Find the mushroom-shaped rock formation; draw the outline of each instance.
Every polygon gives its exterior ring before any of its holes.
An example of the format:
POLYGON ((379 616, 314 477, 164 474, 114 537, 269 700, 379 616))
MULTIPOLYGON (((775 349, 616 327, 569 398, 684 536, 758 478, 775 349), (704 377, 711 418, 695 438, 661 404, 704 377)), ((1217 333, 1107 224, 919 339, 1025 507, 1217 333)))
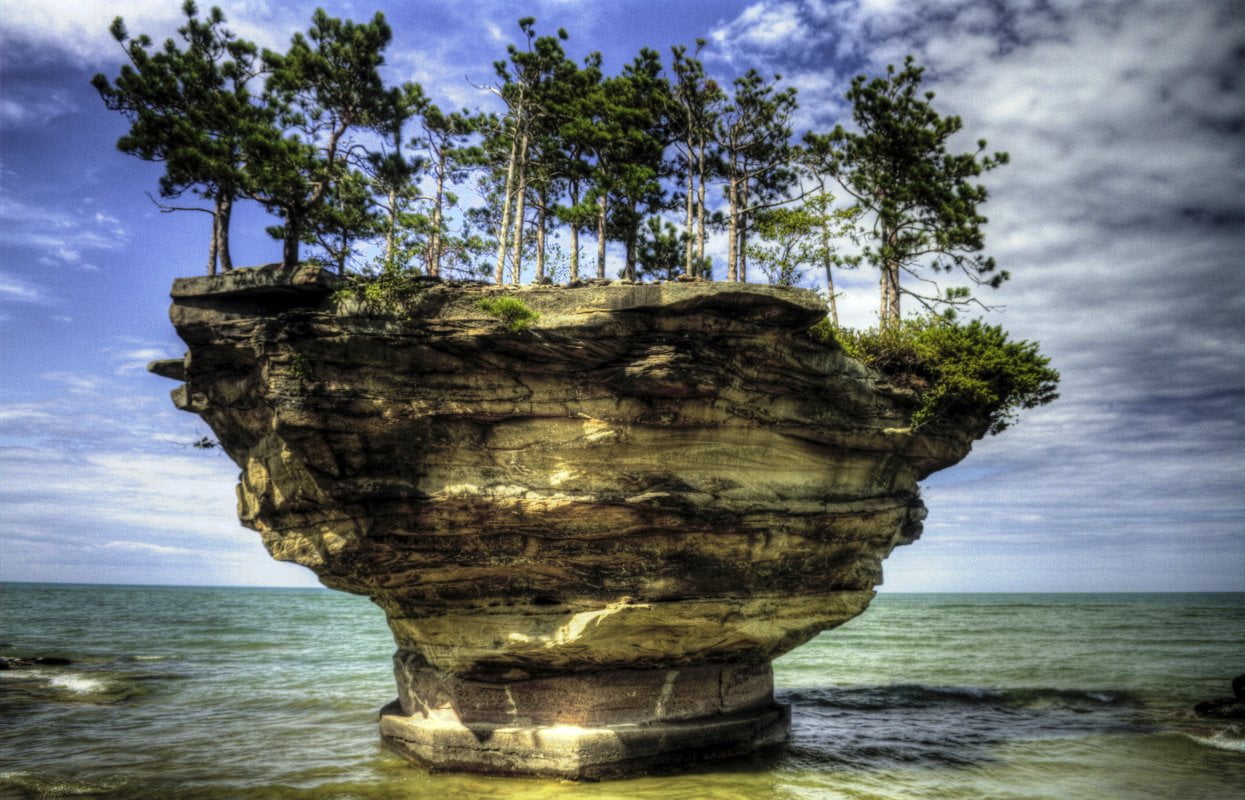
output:
POLYGON ((825 314, 820 298, 806 290, 727 283, 504 287, 416 282, 394 303, 346 290, 328 273, 305 267, 248 269, 174 283, 172 321, 190 349, 183 361, 153 363, 152 372, 186 382, 172 393, 177 406, 201 415, 240 469, 239 513, 275 558, 305 564, 329 587, 368 596, 384 609, 398 647, 394 659, 399 698, 381 711, 380 732, 388 747, 433 769, 599 778, 745 753, 786 739, 789 712, 772 698, 772 659, 861 613, 873 596, 885 555, 919 535, 924 514, 916 481, 962 459, 985 429, 984 419, 958 419, 910 430, 916 400, 807 331, 825 314), (534 326, 515 331, 479 301, 509 295, 539 314, 534 326))

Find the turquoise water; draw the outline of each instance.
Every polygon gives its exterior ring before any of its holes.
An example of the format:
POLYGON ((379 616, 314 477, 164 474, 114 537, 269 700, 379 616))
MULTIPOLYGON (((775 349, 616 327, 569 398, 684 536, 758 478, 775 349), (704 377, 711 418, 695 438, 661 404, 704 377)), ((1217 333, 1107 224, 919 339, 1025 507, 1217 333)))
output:
POLYGON ((6 584, 0 588, 0 654, 69 657, 70 666, 0 671, 0 797, 179 798, 404 798, 661 798, 768 798, 798 800, 841 798, 1080 798, 1238 798, 1245 795, 1245 724, 1197 719, 1190 710, 1198 701, 1230 694, 1229 680, 1245 670, 1245 598, 1237 594, 1159 595, 881 595, 862 617, 805 645, 775 664, 779 699, 793 705, 793 740, 776 753, 689 774, 593 784, 425 774, 379 749, 375 711, 395 695, 389 659, 393 646, 381 612, 365 599, 326 591, 6 584))

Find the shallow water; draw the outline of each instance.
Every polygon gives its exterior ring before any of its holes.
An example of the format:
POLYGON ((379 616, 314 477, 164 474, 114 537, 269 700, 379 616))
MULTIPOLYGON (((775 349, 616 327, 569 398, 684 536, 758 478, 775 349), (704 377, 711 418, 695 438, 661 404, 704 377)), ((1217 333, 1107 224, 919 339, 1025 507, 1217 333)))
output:
POLYGON ((0 670, 0 798, 333 798, 627 798, 768 798, 798 800, 841 798, 1085 798, 1239 798, 1245 783, 1245 724, 1200 720, 1190 710, 1198 701, 1230 694, 1229 679, 1245 670, 1245 598, 1240 595, 881 595, 863 616, 794 651, 774 665, 779 699, 793 705, 792 741, 774 753, 681 775, 592 784, 425 774, 379 748, 375 712, 395 694, 389 659, 393 646, 381 612, 365 599, 321 590, 223 589, 5 584, 0 590, 0 653, 7 656, 64 656, 72 665, 0 670))

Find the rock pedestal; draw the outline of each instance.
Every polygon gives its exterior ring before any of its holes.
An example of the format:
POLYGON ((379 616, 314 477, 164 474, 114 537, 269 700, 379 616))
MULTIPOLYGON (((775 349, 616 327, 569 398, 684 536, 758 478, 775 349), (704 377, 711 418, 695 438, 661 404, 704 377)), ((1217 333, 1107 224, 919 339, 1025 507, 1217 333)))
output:
POLYGON ((908 424, 916 401, 807 331, 825 312, 813 292, 743 284, 679 283, 572 288, 418 284, 396 300, 342 290, 329 274, 306 268, 241 270, 174 283, 172 321, 190 349, 184 360, 153 363, 152 371, 185 382, 173 394, 177 406, 201 415, 240 468, 239 517, 260 534, 272 556, 312 568, 326 586, 369 596, 384 609, 398 647, 394 666, 400 696, 381 713, 381 735, 391 749, 432 768, 596 779, 742 754, 783 741, 789 714, 772 697, 771 659, 864 611, 890 549, 918 537, 924 513, 916 481, 961 459, 986 427, 981 419, 942 420, 915 433, 908 424), (480 299, 513 295, 541 315, 530 329, 515 331, 481 307, 480 299))

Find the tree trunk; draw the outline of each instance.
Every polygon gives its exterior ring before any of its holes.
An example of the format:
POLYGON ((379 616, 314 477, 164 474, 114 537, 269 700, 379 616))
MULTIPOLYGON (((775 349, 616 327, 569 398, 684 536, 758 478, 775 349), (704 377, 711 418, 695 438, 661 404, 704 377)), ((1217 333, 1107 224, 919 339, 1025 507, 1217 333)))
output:
POLYGON ((705 262, 706 223, 705 218, 706 172, 705 142, 701 140, 697 159, 698 165, 697 212, 697 238, 696 247, 697 269, 700 274, 709 273, 705 277, 712 280, 712 271, 705 262))
POLYGON ((338 250, 336 255, 338 276, 345 276, 347 258, 351 250, 349 231, 343 228, 341 232, 341 246, 338 250))
POLYGON ((431 276, 439 276, 441 263, 442 234, 443 216, 442 212, 445 163, 444 149, 439 153, 432 222, 432 239, 430 245, 430 263, 429 268, 431 276))
POLYGON ((392 271, 396 269, 396 238, 398 203, 397 190, 391 187, 387 193, 388 212, 389 216, 386 230, 384 263, 386 271, 392 271))
POLYGON ((837 305, 835 291, 832 276, 832 269, 828 261, 825 265, 828 297, 828 309, 832 325, 837 329, 839 326, 839 320, 837 312, 837 305))
POLYGON ((217 242, 216 249, 219 260, 221 271, 229 271, 233 269, 229 237, 234 196, 227 194, 223 194, 218 197, 215 226, 217 242))
POLYGON ((504 192, 502 214, 498 240, 498 246, 497 261, 495 269, 495 283, 501 285, 504 281, 504 268, 508 239, 510 216, 510 208, 518 148, 519 137, 516 129, 512 142, 508 165, 504 192))
POLYGON ((535 282, 539 283, 543 281, 545 274, 546 223, 547 217, 547 190, 542 189, 539 194, 539 202, 536 234, 537 244, 535 271, 535 282))
MULTIPOLYGON (((879 328, 885 328, 898 323, 900 319, 900 303, 899 292, 900 266, 898 262, 892 258, 883 258, 881 266, 880 295, 881 304, 880 309, 879 328)), ((896 232, 892 230, 883 230, 883 237, 886 247, 884 251, 894 252, 893 248, 896 232)))
POLYGON ((605 275, 606 227, 606 219, 608 206, 606 197, 603 193, 599 199, 599 210, 597 224, 597 259, 596 270, 598 279, 603 279, 605 275))
POLYGON ((745 216, 740 220, 739 229, 739 239, 738 254, 739 264, 738 273, 740 282, 747 282, 747 252, 746 248, 747 244, 747 217, 745 216))
POLYGON ((694 222, 694 195, 695 173, 692 166, 692 161, 694 153, 693 143, 689 137, 687 144, 688 150, 686 167, 687 171, 686 207, 685 224, 685 232, 686 240, 685 245, 684 272, 690 276, 694 276, 693 226, 694 222))
POLYGON ((880 293, 879 328, 886 328, 898 323, 900 316, 900 308, 898 284, 899 278, 899 269, 897 263, 890 261, 884 261, 881 268, 880 287, 880 293))
POLYGON ((901 318, 900 301, 900 270, 897 262, 889 262, 887 266, 888 274, 888 320, 890 324, 898 324, 901 318))
POLYGON ((825 258, 824 265, 828 297, 828 309, 832 325, 837 329, 839 325, 836 296, 832 273, 832 262, 830 258, 829 235, 823 222, 822 233, 822 252, 825 258))
POLYGON ((738 200, 738 192, 737 181, 733 176, 729 182, 728 198, 729 212, 727 280, 732 283, 738 280, 738 220, 737 216, 738 200))
POLYGON ((525 133, 521 140, 518 162, 518 175, 516 191, 516 210, 514 220, 514 238, 511 271, 511 281, 513 285, 519 285, 521 276, 522 261, 523 234, 526 192, 527 194, 526 163, 527 137, 525 133))
POLYGON ((213 212, 211 218, 212 230, 210 239, 207 272, 208 276, 215 276, 217 272, 218 247, 220 228, 220 217, 219 200, 217 206, 213 212))
POLYGON ((299 256, 301 233, 301 216, 294 211, 286 211, 285 218, 282 257, 282 263, 284 267, 295 267, 299 262, 299 256))
POLYGON ((738 212, 739 216, 738 228, 739 232, 739 242, 737 253, 739 263, 738 272, 738 281, 747 283, 747 253, 746 249, 748 229, 750 195, 749 180, 745 173, 742 183, 742 190, 738 199, 740 208, 738 212))
MULTIPOLYGON (((569 267, 570 271, 569 280, 574 281, 579 280, 579 226, 577 221, 572 221, 570 225, 570 262, 569 267)), ((579 189, 578 182, 573 180, 569 188, 572 208, 578 208, 579 200, 579 189)))
MULTIPOLYGON (((627 281, 636 281, 636 276, 635 262, 636 254, 636 238, 638 225, 630 225, 625 242, 625 253, 624 276, 627 281)), ((636 216, 635 209, 636 204, 632 203, 630 211, 630 218, 635 220, 636 216)))

